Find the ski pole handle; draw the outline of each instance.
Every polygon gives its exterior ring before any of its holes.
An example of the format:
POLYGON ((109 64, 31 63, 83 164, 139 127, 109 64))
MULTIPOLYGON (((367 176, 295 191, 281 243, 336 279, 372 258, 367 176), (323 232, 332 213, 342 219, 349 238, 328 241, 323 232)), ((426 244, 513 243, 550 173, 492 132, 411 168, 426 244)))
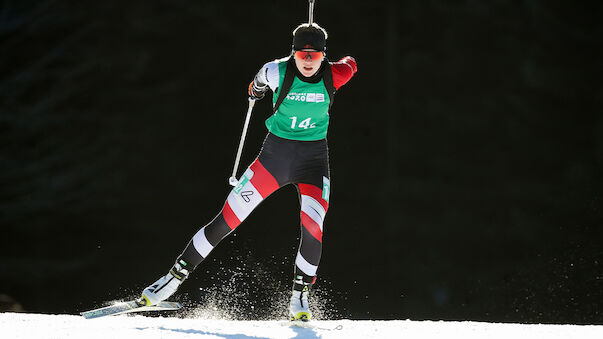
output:
POLYGON ((253 98, 248 98, 249 104, 247 113, 239 145, 236 157, 234 166, 231 177, 229 179, 229 184, 234 187, 238 184, 238 180, 236 178, 236 174, 238 167, 243 147, 246 136, 251 114, 255 101, 253 98))

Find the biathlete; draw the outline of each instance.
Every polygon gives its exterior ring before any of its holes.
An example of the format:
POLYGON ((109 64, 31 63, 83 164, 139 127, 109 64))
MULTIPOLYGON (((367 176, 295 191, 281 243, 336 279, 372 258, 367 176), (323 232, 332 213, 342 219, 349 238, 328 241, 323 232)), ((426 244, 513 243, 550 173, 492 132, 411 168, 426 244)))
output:
POLYGON ((279 188, 289 184, 295 185, 299 193, 301 209, 301 223, 302 235, 295 262, 293 287, 289 310, 291 319, 307 321, 312 317, 308 303, 309 290, 315 281, 322 250, 323 224, 329 205, 330 183, 327 137, 329 111, 335 92, 351 79, 358 69, 354 58, 347 56, 336 62, 329 62, 325 55, 327 32, 316 23, 299 25, 293 32, 293 44, 290 56, 267 63, 261 68, 247 90, 252 100, 261 100, 269 89, 273 92, 273 113, 265 122, 268 132, 259 155, 243 174, 237 185, 229 194, 223 209, 214 219, 195 234, 167 274, 143 290, 139 303, 151 306, 170 297, 194 269, 206 258, 219 242, 232 232, 262 201, 279 188))

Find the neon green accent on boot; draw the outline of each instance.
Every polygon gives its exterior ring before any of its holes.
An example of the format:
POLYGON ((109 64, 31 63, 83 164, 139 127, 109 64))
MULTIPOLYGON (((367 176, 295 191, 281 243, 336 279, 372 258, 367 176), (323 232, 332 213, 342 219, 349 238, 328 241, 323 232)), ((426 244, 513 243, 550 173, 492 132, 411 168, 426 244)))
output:
POLYGON ((152 306, 151 302, 149 300, 146 295, 142 294, 140 301, 138 302, 140 305, 147 306, 152 306))
POLYGON ((172 268, 173 269, 170 269, 169 273, 170 273, 179 280, 181 280, 181 282, 184 278, 183 276, 179 274, 180 273, 176 271, 172 268))
POLYGON ((311 317, 311 315, 307 312, 300 312, 296 314, 297 315, 291 317, 292 322, 293 321, 298 320, 305 321, 309 321, 311 317))

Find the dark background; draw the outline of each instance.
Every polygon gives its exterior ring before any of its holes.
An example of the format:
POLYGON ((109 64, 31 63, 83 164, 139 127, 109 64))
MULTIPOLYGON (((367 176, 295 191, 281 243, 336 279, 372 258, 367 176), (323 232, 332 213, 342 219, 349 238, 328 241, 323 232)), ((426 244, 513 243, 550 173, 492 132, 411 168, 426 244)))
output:
MULTIPOLYGON (((600 1, 440 1, 318 1, 314 19, 329 31, 328 52, 331 61, 350 54, 358 60, 358 73, 338 94, 332 112, 330 132, 332 192, 315 300, 325 318, 384 319, 426 319, 603 324, 603 167, 602 6, 600 1)), ((247 106, 246 87, 263 63, 288 55, 293 27, 307 20, 307 1, 202 1, 180 0, 132 1, 2 1, 0 5, 0 294, 12 295, 28 312, 77 313, 115 299, 132 298, 166 271, 197 229, 213 218, 223 204, 247 106)), ((299 208, 295 190, 288 186, 269 198, 210 257, 183 286, 176 299, 198 307, 213 303, 243 319, 283 316, 299 234, 299 208)), ((266 99, 256 105, 239 172, 256 157, 266 132, 263 122, 271 107, 266 99)))

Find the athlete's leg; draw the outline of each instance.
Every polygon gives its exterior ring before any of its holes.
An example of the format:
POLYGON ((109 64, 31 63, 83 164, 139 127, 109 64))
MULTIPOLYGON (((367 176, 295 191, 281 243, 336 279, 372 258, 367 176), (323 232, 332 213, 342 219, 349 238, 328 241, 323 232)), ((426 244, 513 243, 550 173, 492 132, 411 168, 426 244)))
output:
POLYGON ((303 276, 305 281, 313 281, 316 275, 321 256, 324 220, 328 209, 329 182, 328 178, 324 177, 324 184, 321 188, 313 184, 300 183, 296 185, 299 192, 301 209, 300 213, 301 225, 301 237, 300 244, 296 258, 295 267, 296 279, 298 275, 303 276))
POLYGON ((313 184, 308 184, 300 183, 296 185, 300 195, 300 200, 301 210, 300 214, 301 224, 301 239, 295 262, 295 276, 293 286, 293 290, 289 308, 291 319, 309 320, 311 317, 308 301, 309 290, 316 279, 316 274, 321 256, 324 225, 324 221, 328 208, 330 186, 328 177, 324 177, 324 184, 321 188, 313 184))
POLYGON ((260 203, 273 192, 279 188, 279 184, 275 178, 264 166, 261 161, 265 159, 260 155, 245 172, 239 181, 238 185, 230 192, 222 210, 211 222, 199 230, 193 237, 175 263, 170 272, 143 291, 141 301, 148 305, 154 305, 172 295, 186 278, 191 271, 205 259, 218 243, 239 226, 260 203))
POLYGON ((273 175, 269 172, 265 168, 258 157, 244 173, 240 180, 238 185, 230 192, 222 210, 214 219, 214 220, 199 230, 193 237, 179 258, 184 261, 193 268, 197 266, 204 258, 206 258, 216 245, 244 221, 251 212, 267 197, 280 187, 273 175))

